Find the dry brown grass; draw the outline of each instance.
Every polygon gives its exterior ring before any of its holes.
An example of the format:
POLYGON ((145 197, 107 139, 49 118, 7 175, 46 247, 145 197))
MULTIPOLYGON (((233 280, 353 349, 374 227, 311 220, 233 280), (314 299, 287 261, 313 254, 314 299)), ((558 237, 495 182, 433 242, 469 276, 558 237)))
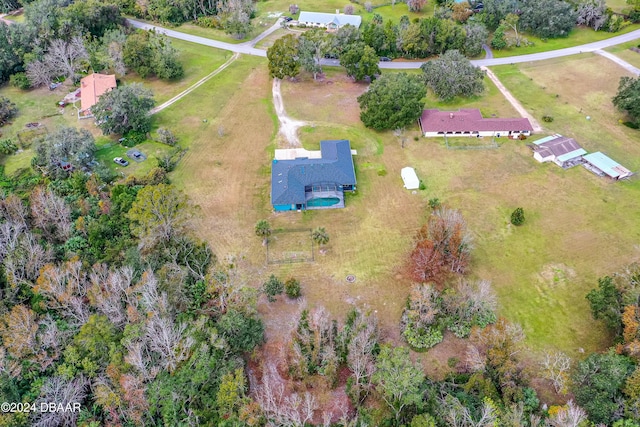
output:
MULTIPOLYGON (((449 206, 463 211, 475 239, 471 276, 492 280, 499 296, 501 315, 523 324, 530 344, 536 349, 557 348, 577 356, 581 347, 589 352, 607 345, 607 337, 600 325, 592 322, 584 296, 598 278, 639 257, 640 249, 636 244, 640 231, 631 216, 619 213, 639 211, 638 183, 611 183, 578 168, 567 171, 535 162, 524 142, 502 139, 498 150, 447 150, 441 141, 423 138, 414 142, 415 129, 409 130, 405 149, 390 132, 378 133, 365 129, 359 121, 356 98, 365 88, 332 71, 327 74, 333 84, 315 82, 308 76, 297 82, 282 82, 285 109, 293 118, 313 122, 300 132, 305 148, 318 149, 318 141, 325 138, 348 138, 359 154, 355 157, 358 193, 347 197, 345 209, 303 212, 275 213, 271 211, 269 170, 275 132, 270 80, 265 67, 244 64, 229 71, 238 84, 221 97, 222 86, 211 91, 219 95, 213 100, 190 106, 195 113, 175 120, 177 128, 188 129, 190 151, 174 178, 202 208, 201 233, 220 256, 241 255, 252 270, 247 281, 257 287, 272 273, 283 279, 296 276, 302 284, 305 306, 325 306, 333 317, 341 320, 353 304, 377 312, 385 337, 401 344, 398 323, 410 285, 401 268, 412 245, 413 235, 428 216, 427 200, 436 196, 449 206), (265 266, 265 248, 253 232, 256 220, 268 219, 274 228, 326 228, 331 238, 325 255, 316 254, 316 262, 265 266), (413 166, 428 188, 415 194, 403 189, 399 173, 402 166, 413 166), (509 214, 518 206, 524 207, 527 222, 520 228, 509 226, 509 214), (217 135, 218 124, 224 124, 227 134, 221 138, 217 135), (349 274, 356 274, 356 283, 348 284, 344 278, 349 274), (556 281, 558 265, 568 273, 556 281)), ((633 144, 632 134, 618 126, 616 114, 606 102, 607 92, 617 87, 616 69, 595 58, 595 65, 579 57, 562 64, 524 66, 517 85, 529 94, 518 93, 509 78, 505 83, 539 118, 550 107, 558 119, 548 129, 576 136, 591 151, 595 146, 637 169, 640 148, 623 149, 633 144), (578 122, 580 103, 595 112, 592 122, 578 122), (576 71, 569 84, 562 83, 567 66, 576 71), (572 111, 571 115, 561 115, 555 111, 572 111), (583 81, 582 89, 573 87, 583 81)), ((269 338, 278 337, 266 347, 265 358, 276 357, 301 306, 281 300, 277 304, 260 303, 269 338)), ((429 374, 440 376, 448 370, 447 358, 463 356, 465 342, 446 338, 445 343, 420 356, 429 374)), ((469 105, 500 114, 514 114, 491 86, 485 97, 474 99, 469 105)))

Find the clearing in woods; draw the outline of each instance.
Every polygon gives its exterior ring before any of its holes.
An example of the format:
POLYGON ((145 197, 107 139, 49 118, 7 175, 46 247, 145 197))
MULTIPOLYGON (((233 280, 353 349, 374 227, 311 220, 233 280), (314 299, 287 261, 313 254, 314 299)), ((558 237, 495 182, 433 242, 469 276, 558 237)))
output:
MULTIPOLYGON (((470 278, 491 279, 499 296, 501 314, 523 325, 533 349, 559 349, 578 357, 581 347, 588 353, 608 344, 603 326, 592 321, 584 296, 595 285, 598 278, 637 258, 640 227, 622 213, 640 209, 637 182, 612 183, 579 168, 564 171, 554 165, 537 164, 523 141, 501 140, 499 150, 447 150, 442 141, 420 138, 416 127, 407 130, 405 149, 391 132, 376 133, 362 127, 356 98, 367 86, 349 81, 340 70, 329 70, 323 81, 314 82, 308 75, 297 82, 283 81, 281 89, 285 109, 292 118, 316 123, 301 129, 300 137, 305 149, 317 149, 320 138, 349 138, 358 154, 355 158, 358 192, 347 196, 345 209, 274 214, 270 205, 270 168, 278 122, 272 103, 272 83, 261 60, 243 57, 203 89, 217 94, 215 102, 209 97, 195 97, 184 108, 171 107, 160 114, 163 124, 182 132, 191 150, 172 177, 202 209, 201 235, 209 240, 219 256, 234 255, 248 266, 247 281, 258 288, 270 274, 300 279, 305 302, 290 303, 284 296, 271 305, 262 300, 259 309, 265 321, 272 351, 286 344, 286 329, 294 325, 301 305, 326 307, 333 318, 341 319, 354 304, 377 312, 385 337, 400 342, 398 322, 411 283, 403 273, 403 264, 412 245, 413 235, 428 216, 427 200, 438 196, 448 207, 460 209, 469 223, 475 246, 470 278), (264 246, 253 230, 258 219, 267 219, 274 229, 325 227, 331 237, 325 254, 317 254, 315 262, 267 266, 264 246), (410 164, 428 188, 414 194, 403 189, 399 171, 410 164), (518 229, 509 225, 509 214, 518 206, 523 206, 528 221, 518 229), (353 284, 344 279, 350 274, 357 276, 353 284)), ((576 89, 574 81, 558 86, 552 63, 494 69, 502 81, 537 119, 548 112, 556 117, 549 130, 575 136, 588 150, 600 149, 636 171, 639 165, 640 153, 625 150, 635 138, 629 129, 620 127, 610 101, 622 71, 605 59, 589 55, 565 59, 562 68, 571 67, 584 85, 576 89), (596 123, 586 121, 579 105, 590 111, 596 123), (601 81, 590 87, 588 81, 601 81)), ((442 374, 448 369, 442 355, 459 353, 464 344, 447 337, 444 345, 420 356, 430 374, 442 374)), ((489 82, 487 93, 463 105, 506 116, 516 114, 489 82)), ((427 104, 447 108, 429 97, 427 104)), ((462 101, 453 101, 447 105, 456 109, 462 101)))

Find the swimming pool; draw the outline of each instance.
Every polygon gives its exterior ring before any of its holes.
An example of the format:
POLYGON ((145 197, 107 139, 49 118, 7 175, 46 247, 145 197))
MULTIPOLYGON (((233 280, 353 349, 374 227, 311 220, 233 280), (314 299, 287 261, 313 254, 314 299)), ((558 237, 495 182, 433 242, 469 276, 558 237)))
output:
POLYGON ((339 203, 340 199, 336 197, 329 197, 325 198, 316 198, 312 199, 307 202, 307 207, 319 207, 332 206, 339 203))

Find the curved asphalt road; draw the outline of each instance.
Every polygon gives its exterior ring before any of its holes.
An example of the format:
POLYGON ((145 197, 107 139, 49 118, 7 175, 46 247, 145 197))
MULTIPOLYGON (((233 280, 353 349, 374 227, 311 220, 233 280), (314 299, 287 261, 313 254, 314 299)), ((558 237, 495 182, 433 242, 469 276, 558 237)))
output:
MULTIPOLYGON (((470 61, 477 66, 491 66, 542 60, 601 50, 608 47, 632 41, 640 38, 640 29, 631 32, 600 41, 568 48, 532 54, 507 57, 503 58, 490 58, 470 61)), ((172 30, 131 19, 126 19, 134 28, 153 29, 157 32, 165 34, 170 37, 243 54, 266 57, 266 51, 253 47, 258 40, 237 44, 228 43, 188 34, 172 30)), ((424 62, 413 61, 403 62, 379 62, 380 69, 417 69, 424 62)), ((280 28, 280 19, 273 26, 259 36, 260 40, 280 28)), ((339 66, 339 60, 322 60, 323 65, 334 66, 339 66)))

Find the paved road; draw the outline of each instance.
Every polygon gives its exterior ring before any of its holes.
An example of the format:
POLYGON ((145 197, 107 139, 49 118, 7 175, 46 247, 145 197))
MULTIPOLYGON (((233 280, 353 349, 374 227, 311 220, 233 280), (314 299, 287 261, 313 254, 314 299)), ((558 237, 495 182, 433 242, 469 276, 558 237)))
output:
POLYGON ((492 59, 493 57, 493 53, 489 46, 485 44, 482 44, 482 47, 486 54, 485 57, 485 59, 492 59))
MULTIPOLYGON (((600 41, 568 48, 532 54, 507 57, 503 58, 489 58, 470 61, 477 66, 491 66, 542 60, 601 50, 611 46, 628 42, 640 38, 640 29, 635 31, 600 41)), ((171 37, 221 49, 229 50, 235 52, 257 56, 266 57, 266 51, 253 47, 253 41, 237 44, 233 44, 191 35, 130 19, 126 19, 135 28, 152 29, 171 37)), ((405 61, 403 62, 381 62, 379 65, 381 69, 418 69, 423 62, 415 61, 405 61)), ((339 66, 339 60, 323 60, 321 64, 331 66, 339 66)), ((280 23, 276 22, 271 28, 267 30, 268 34, 280 28, 280 23)))
MULTIPOLYGON (((164 34, 170 37, 195 43, 216 48, 249 55, 266 57, 266 51, 261 49, 254 48, 252 44, 253 40, 245 43, 235 44, 219 41, 192 35, 168 29, 158 26, 131 19, 127 19, 127 21, 132 27, 148 30, 154 30, 158 33, 164 34)), ((279 20, 271 28, 267 30, 272 32, 280 28, 279 20)))

